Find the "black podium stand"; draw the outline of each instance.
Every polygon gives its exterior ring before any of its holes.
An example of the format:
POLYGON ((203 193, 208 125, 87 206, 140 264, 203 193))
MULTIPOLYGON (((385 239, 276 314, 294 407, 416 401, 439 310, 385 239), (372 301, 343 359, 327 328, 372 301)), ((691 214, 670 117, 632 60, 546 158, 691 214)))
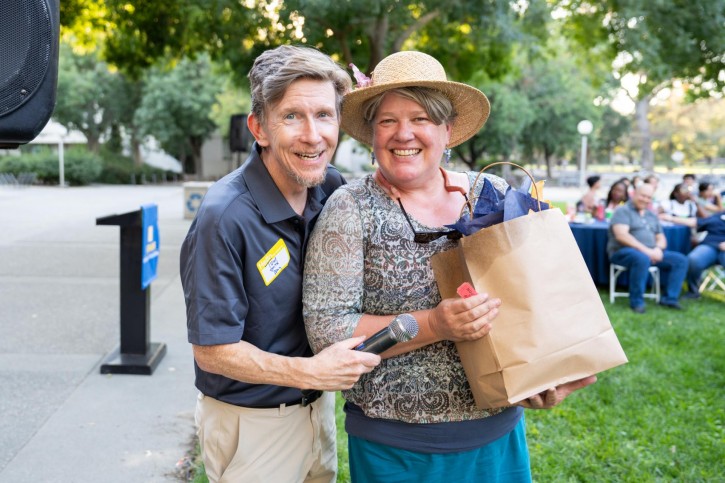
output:
POLYGON ((150 286, 145 289, 142 288, 143 233, 142 210, 103 217, 96 219, 96 225, 120 225, 120 346, 105 360, 100 369, 100 373, 151 375, 166 352, 166 345, 162 343, 149 343, 150 301, 150 286))

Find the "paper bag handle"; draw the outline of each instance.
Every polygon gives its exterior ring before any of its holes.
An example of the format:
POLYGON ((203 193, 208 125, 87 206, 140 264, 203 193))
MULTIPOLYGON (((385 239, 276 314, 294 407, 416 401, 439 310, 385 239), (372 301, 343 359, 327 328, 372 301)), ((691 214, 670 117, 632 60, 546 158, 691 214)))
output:
MULTIPOLYGON (((536 193, 536 198, 540 212, 542 211, 541 202, 536 182, 532 174, 523 167, 515 163, 507 161, 501 161, 499 162, 495 162, 483 167, 479 172, 474 181, 473 187, 477 186, 478 180, 485 170, 494 166, 507 164, 520 169, 529 177, 536 193)), ((467 198, 461 210, 460 214, 462 217, 463 209, 468 205, 470 218, 473 219, 473 212, 474 210, 473 205, 470 199, 467 198)))

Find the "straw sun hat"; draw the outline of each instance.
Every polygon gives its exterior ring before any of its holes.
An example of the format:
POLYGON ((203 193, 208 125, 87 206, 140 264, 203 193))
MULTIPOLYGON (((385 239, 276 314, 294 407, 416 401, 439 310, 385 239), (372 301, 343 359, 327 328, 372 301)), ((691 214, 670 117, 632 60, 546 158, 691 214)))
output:
POLYGON ((377 65, 367 86, 356 88, 343 98, 341 127, 348 135, 365 144, 372 145, 372 126, 364 120, 363 107, 366 101, 380 94, 392 89, 409 86, 428 87, 440 91, 448 97, 458 115, 453 124, 450 141, 447 147, 453 147, 466 141, 481 129, 489 116, 490 106, 488 99, 481 91, 466 84, 448 81, 443 67, 436 59, 422 52, 410 51, 402 51, 388 56, 377 65))

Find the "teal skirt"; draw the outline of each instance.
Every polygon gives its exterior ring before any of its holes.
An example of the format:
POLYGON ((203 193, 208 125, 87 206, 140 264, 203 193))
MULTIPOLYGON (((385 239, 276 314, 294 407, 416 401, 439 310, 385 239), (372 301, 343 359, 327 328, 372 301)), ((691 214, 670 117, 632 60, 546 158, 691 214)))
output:
POLYGON ((522 418, 514 429, 506 435, 480 448, 470 451, 440 454, 415 452, 375 443, 353 436, 348 436, 350 474, 353 483, 394 483, 398 482, 431 483, 447 482, 526 483, 531 482, 530 461, 526 440, 524 419, 522 418))

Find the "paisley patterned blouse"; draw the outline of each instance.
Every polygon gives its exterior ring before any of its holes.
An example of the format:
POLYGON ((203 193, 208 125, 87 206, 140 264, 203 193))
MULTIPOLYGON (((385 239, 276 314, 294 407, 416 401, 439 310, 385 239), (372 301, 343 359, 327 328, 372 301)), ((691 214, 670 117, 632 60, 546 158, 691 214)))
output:
MULTIPOLYGON (((305 265, 303 297, 305 323, 310 343, 316 353, 332 343, 351 337, 363 313, 394 316, 402 313, 434 308, 441 300, 430 263, 433 254, 452 248, 455 242, 442 238, 425 245, 413 242, 413 234, 397 202, 388 197, 381 187, 369 176, 338 188, 328 200, 318 220, 308 246, 305 265)), ((352 389, 343 392, 345 399, 360 407, 368 417, 396 420, 411 423, 436 423, 480 419, 500 413, 504 408, 489 410, 477 409, 454 342, 442 341, 384 360, 375 370, 362 376, 352 389)), ((508 187, 505 180, 485 173, 469 193, 470 200, 480 192, 484 175, 503 193, 508 187)), ((411 218, 416 231, 431 231, 443 228, 425 226, 411 218)), ((469 185, 473 186, 478 172, 469 172, 469 185)))

